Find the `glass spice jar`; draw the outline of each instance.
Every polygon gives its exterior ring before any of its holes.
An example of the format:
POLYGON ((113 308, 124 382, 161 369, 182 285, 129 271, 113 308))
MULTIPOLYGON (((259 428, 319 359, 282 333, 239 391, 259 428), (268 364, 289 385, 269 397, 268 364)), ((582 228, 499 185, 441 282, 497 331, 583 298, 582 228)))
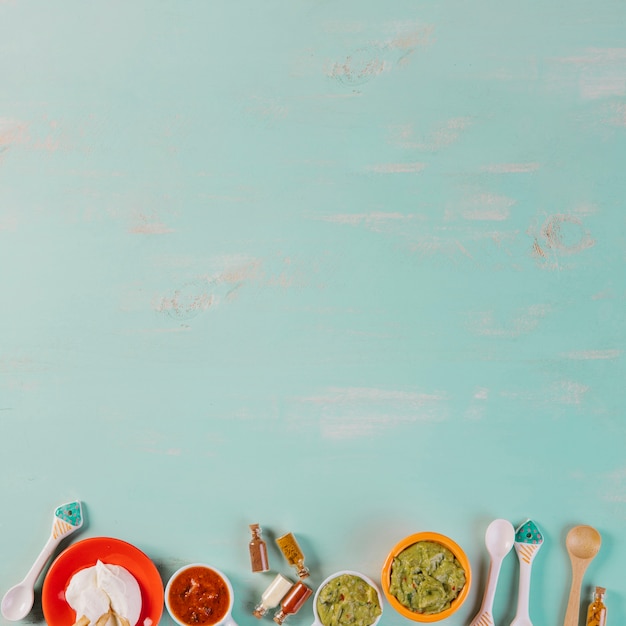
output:
POLYGON ((304 579, 310 575, 308 568, 304 564, 305 557, 295 537, 292 533, 288 533, 276 539, 276 542, 281 551, 289 564, 295 568, 300 579, 304 579))
POLYGON ((261 601, 254 609, 253 614, 255 617, 260 618, 264 616, 268 610, 276 607, 285 596, 287 592, 292 588, 293 582, 281 574, 279 572, 274 579, 263 593, 261 597, 261 601))
POLYGON ((249 543, 249 549, 252 572, 265 572, 269 570, 269 566, 266 542, 261 538, 261 529, 259 524, 250 524, 250 529, 252 533, 252 538, 249 543))
POLYGON ((296 614, 305 603, 312 593, 313 593, 311 589, 301 581, 296 582, 285 596, 281 602, 281 609, 274 615, 273 619, 277 624, 282 625, 286 618, 290 615, 296 614))
POLYGON ((607 609, 604 603, 604 598, 606 591, 606 589, 602 587, 595 587, 594 597, 588 608, 586 626, 605 626, 606 624, 607 609))

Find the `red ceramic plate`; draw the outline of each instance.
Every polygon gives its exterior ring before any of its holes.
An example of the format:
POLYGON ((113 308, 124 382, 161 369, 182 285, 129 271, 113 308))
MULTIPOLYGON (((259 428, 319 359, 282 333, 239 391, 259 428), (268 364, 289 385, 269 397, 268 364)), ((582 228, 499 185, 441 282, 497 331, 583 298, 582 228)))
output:
POLYGON ((42 590, 42 602, 44 615, 47 626, 72 626, 76 620, 75 611, 65 602, 65 591, 73 575, 81 569, 95 565, 98 559, 106 564, 123 566, 136 578, 140 588, 142 597, 142 609, 137 626, 158 626, 162 614, 164 601, 164 589, 162 580, 156 567, 149 557, 133 545, 115 538, 97 537, 83 540, 71 545, 56 558, 45 577, 42 590))

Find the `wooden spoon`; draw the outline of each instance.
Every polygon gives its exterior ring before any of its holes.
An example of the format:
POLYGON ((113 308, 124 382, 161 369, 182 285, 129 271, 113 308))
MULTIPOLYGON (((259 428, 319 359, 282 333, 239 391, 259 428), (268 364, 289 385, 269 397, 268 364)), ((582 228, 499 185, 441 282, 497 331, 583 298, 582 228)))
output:
POLYGON ((572 528, 568 533, 566 539, 566 547, 570 558, 572 569, 572 579, 568 603, 564 622, 564 626, 578 626, 579 620, 580 596, 581 587, 584 574, 589 564, 599 551, 601 544, 601 536, 595 528, 585 525, 580 525, 572 528))

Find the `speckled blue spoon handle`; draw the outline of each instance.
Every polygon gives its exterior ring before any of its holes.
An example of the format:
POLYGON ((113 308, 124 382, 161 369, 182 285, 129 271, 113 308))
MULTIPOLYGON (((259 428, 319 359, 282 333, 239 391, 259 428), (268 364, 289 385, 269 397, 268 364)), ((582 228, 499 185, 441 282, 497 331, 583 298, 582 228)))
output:
POLYGON ((533 626, 529 613, 530 593, 530 584, 532 563, 543 542, 543 536, 534 522, 529 519, 520 526, 516 531, 515 542, 514 547, 518 556, 520 569, 518 599, 516 616, 511 623, 511 626, 533 626))

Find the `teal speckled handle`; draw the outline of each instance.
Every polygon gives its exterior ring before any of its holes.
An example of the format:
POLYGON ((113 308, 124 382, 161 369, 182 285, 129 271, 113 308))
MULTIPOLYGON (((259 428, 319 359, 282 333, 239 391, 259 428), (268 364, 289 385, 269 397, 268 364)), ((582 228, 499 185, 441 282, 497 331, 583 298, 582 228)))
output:
POLYGON ((543 543, 543 537, 537 525, 529 519, 516 529, 514 548, 518 556, 520 568, 518 597, 517 612, 510 626, 533 626, 530 616, 529 610, 530 598, 530 583, 532 562, 543 543))

